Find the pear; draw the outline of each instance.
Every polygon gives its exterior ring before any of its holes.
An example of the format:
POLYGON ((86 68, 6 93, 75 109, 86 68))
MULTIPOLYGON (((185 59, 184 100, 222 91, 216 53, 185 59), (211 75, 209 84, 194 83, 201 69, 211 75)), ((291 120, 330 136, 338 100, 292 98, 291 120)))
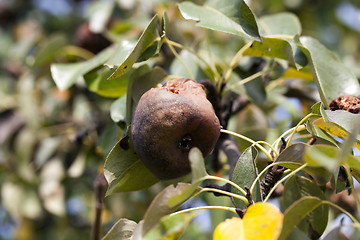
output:
POLYGON ((211 103, 207 100, 203 85, 189 79, 179 78, 168 82, 160 88, 152 88, 142 95, 135 109, 131 126, 131 136, 134 149, 136 153, 147 168, 157 177, 162 180, 166 180, 178 178, 188 174, 191 170, 188 155, 191 148, 196 147, 200 149, 204 157, 211 153, 220 135, 220 124, 211 103))

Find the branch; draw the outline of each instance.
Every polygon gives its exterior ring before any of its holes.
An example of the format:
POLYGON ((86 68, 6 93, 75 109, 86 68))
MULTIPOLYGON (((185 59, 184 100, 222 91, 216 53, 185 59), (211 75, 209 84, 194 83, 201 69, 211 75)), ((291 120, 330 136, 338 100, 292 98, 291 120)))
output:
POLYGON ((92 240, 100 240, 101 228, 102 223, 101 222, 101 216, 104 205, 105 190, 106 190, 107 183, 103 173, 100 173, 96 178, 94 182, 95 202, 95 219, 92 230, 91 239, 92 240))
MULTIPOLYGON (((263 199, 267 199, 266 198, 270 191, 280 179, 281 179, 286 168, 278 165, 275 165, 268 170, 265 176, 261 181, 260 185, 263 199)), ((280 150, 279 155, 286 149, 287 143, 284 138, 281 138, 282 144, 280 148, 280 150)), ((311 145, 315 143, 316 139, 317 138, 311 137, 307 143, 309 145, 311 145)))

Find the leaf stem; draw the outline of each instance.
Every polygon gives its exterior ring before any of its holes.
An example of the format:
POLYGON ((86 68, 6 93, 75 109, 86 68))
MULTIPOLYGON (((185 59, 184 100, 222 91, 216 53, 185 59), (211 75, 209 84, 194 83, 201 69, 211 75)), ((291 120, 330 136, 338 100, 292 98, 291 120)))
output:
POLYGON ((234 213, 236 213, 236 209, 231 207, 217 206, 201 206, 203 207, 198 207, 190 208, 178 211, 170 214, 170 216, 172 216, 176 215, 193 211, 204 210, 209 209, 218 209, 230 211, 234 213))
POLYGON ((200 61, 213 71, 215 78, 219 79, 221 78, 215 67, 215 66, 210 65, 206 60, 197 53, 191 49, 181 44, 168 39, 169 38, 165 38, 165 42, 169 45, 170 48, 170 45, 174 47, 176 47, 180 49, 188 51, 190 53, 200 60, 200 61))
POLYGON ((287 142, 287 146, 285 147, 288 147, 291 142, 294 135, 297 131, 297 128, 301 125, 308 119, 311 117, 317 115, 313 113, 311 113, 309 114, 302 119, 296 126, 292 132, 287 142))
POLYGON ((215 176, 208 175, 203 177, 198 180, 200 182, 206 180, 214 180, 223 181, 227 183, 228 183, 236 188, 242 193, 246 196, 247 192, 238 185, 235 183, 231 181, 224 178, 219 177, 215 176))
POLYGON ((85 49, 75 46, 65 46, 62 52, 65 54, 76 56, 82 58, 86 60, 88 60, 94 57, 95 55, 91 52, 85 49))
POLYGON ((295 127, 294 127, 286 131, 277 139, 275 141, 272 145, 274 149, 278 149, 279 148, 278 146, 281 141, 281 139, 295 131, 298 132, 302 131, 306 129, 305 125, 300 125, 295 127))
POLYGON ((322 204, 326 204, 331 206, 337 209, 346 215, 351 219, 353 223, 359 226, 360 224, 351 214, 341 207, 329 201, 325 200, 324 201, 323 199, 322 204))
POLYGON ((279 185, 287 179, 294 175, 301 170, 305 168, 308 164, 306 162, 305 164, 293 171, 289 174, 284 177, 274 185, 274 187, 272 188, 264 201, 265 202, 267 202, 272 194, 279 185))
MULTIPOLYGON (((213 56, 211 52, 210 42, 208 34, 208 30, 204 28, 204 31, 206 43, 206 47, 210 63, 208 65, 213 72, 215 76, 215 81, 219 83, 220 85, 221 77, 216 68, 216 65, 213 56)), ((203 60, 200 56, 198 56, 200 60, 202 60, 206 65, 207 63, 207 62, 203 60)))
POLYGON ((233 69, 238 62, 243 56, 244 51, 250 46, 251 46, 252 42, 248 42, 250 43, 245 44, 236 54, 233 58, 228 69, 225 74, 225 82, 228 82, 232 73, 233 69))
POLYGON ((259 181, 262 175, 264 175, 268 170, 269 169, 274 166, 278 164, 279 163, 274 162, 265 167, 255 179, 252 184, 249 191, 250 191, 251 196, 252 194, 254 189, 257 181, 259 181))
POLYGON ((271 163, 273 160, 273 159, 269 152, 262 146, 257 142, 247 137, 242 135, 228 130, 222 129, 221 130, 222 133, 226 133, 242 139, 251 143, 257 147, 262 151, 263 151, 271 163))
POLYGON ((246 78, 239 81, 228 88, 226 89, 225 93, 232 90, 233 89, 237 87, 245 84, 263 75, 264 71, 259 71, 261 72, 258 72, 254 74, 247 77, 246 78))
POLYGON ((344 227, 348 227, 346 226, 356 228, 360 230, 360 224, 358 223, 354 223, 352 224, 345 224, 341 226, 344 227))
MULTIPOLYGON (((261 144, 263 144, 267 146, 273 151, 276 156, 275 156, 276 158, 279 154, 276 152, 275 148, 271 147, 273 146, 268 143, 269 142, 263 141, 256 141, 256 143, 261 144)), ((253 145, 255 145, 254 143, 253 145)))
POLYGON ((167 44, 169 47, 171 51, 178 60, 183 66, 191 79, 195 80, 194 76, 191 72, 191 71, 187 65, 180 57, 174 48, 172 43, 170 43, 170 39, 169 41, 166 37, 164 40, 167 44))
POLYGON ((344 165, 344 167, 346 171, 347 176, 351 189, 354 194, 354 196, 358 212, 358 214, 360 210, 360 206, 359 199, 357 196, 356 192, 357 192, 354 186, 353 178, 351 172, 351 171, 348 165, 346 165, 348 164, 344 165))
POLYGON ((247 205, 249 205, 249 203, 246 197, 240 195, 225 191, 214 188, 203 188, 199 191, 202 192, 215 192, 225 195, 236 198, 241 200, 247 205))

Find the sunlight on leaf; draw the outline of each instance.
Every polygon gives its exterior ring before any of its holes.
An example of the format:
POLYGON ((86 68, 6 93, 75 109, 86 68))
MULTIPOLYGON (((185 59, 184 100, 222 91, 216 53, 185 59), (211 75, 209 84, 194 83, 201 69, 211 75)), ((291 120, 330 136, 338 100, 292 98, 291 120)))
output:
POLYGON ((228 1, 210 1, 211 6, 200 6, 193 3, 189 1, 183 2, 179 4, 179 9, 184 18, 188 20, 193 20, 197 22, 196 25, 202 27, 218 31, 234 34, 250 40, 260 40, 260 36, 258 32, 258 29, 255 18, 249 7, 241 0, 230 0, 228 1))
POLYGON ((136 222, 123 218, 117 221, 108 232, 101 240, 120 240, 118 239, 124 240, 128 240, 132 239, 133 232, 137 224, 136 222))
POLYGON ((119 141, 111 151, 108 156, 105 163, 104 170, 104 174, 109 185, 106 195, 110 195, 117 192, 122 192, 139 190, 145 188, 149 187, 159 181, 144 165, 139 159, 132 149, 125 150, 121 147, 119 141))
POLYGON ((57 86, 60 90, 64 90, 70 87, 81 77, 88 72, 103 64, 110 58, 113 53, 113 48, 107 48, 97 55, 89 60, 84 62, 72 63, 58 63, 52 64, 50 68, 52 76, 57 86))
POLYGON ((199 179, 208 175, 206 171, 204 161, 205 163, 205 161, 201 152, 198 148, 192 148, 189 153, 189 157, 191 168, 192 179, 192 183, 196 183, 199 179))
POLYGON ((301 24, 298 18, 295 14, 289 13, 276 13, 278 14, 269 15, 261 17, 258 21, 259 29, 261 36, 274 36, 274 35, 278 37, 278 35, 289 36, 294 37, 292 36, 300 35, 302 30, 301 28, 301 24))
POLYGON ((110 107, 110 112, 111 118, 113 121, 117 123, 121 121, 125 121, 126 119, 126 100, 127 98, 126 93, 125 95, 120 98, 119 98, 112 103, 110 107))
MULTIPOLYGON (((316 126, 317 126, 326 132, 340 138, 344 139, 348 138, 348 132, 354 131, 353 130, 360 121, 360 115, 358 114, 353 114, 346 111, 333 111, 325 110, 326 114, 326 118, 327 117, 329 121, 324 121, 324 118, 319 118, 313 121, 312 124, 316 126)), ((360 135, 356 135, 356 140, 354 144, 355 147, 360 150, 360 135)))
POLYGON ((259 57, 266 57, 282 59, 288 61, 292 66, 296 66, 292 48, 288 41, 282 39, 276 38, 262 38, 262 41, 255 41, 245 50, 243 54, 244 56, 259 57))
POLYGON ((304 160, 306 162, 311 166, 320 166, 324 167, 330 171, 333 172, 338 165, 339 164, 336 159, 337 148, 331 146, 325 145, 316 145, 314 146, 310 146, 305 149, 304 160))
POLYGON ((94 33, 100 33, 104 31, 113 11, 115 6, 115 2, 111 1, 98 1, 96 2, 92 2, 88 10, 88 14, 90 17, 89 22, 89 26, 90 30, 94 33))
POLYGON ((323 104, 327 107, 332 100, 342 95, 351 95, 355 96, 359 94, 360 90, 360 85, 355 75, 336 57, 334 53, 329 50, 317 40, 313 38, 309 37, 301 37, 300 41, 304 48, 305 46, 304 52, 307 56, 309 62, 313 72, 314 80, 317 86, 323 104))
POLYGON ((142 56, 150 46, 152 46, 158 37, 157 28, 158 17, 159 16, 155 15, 150 22, 140 37, 135 45, 128 42, 125 49, 119 48, 117 53, 115 53, 114 57, 106 64, 119 66, 116 70, 108 79, 111 80, 119 77, 124 74, 131 69, 132 65, 142 56))
POLYGON ((111 97, 111 98, 124 96, 123 95, 126 93, 128 80, 130 72, 117 78, 110 80, 106 80, 114 71, 114 69, 108 69, 107 67, 103 67, 103 68, 92 71, 84 75, 85 82, 87 85, 90 91, 96 92, 98 94, 105 97, 111 97))

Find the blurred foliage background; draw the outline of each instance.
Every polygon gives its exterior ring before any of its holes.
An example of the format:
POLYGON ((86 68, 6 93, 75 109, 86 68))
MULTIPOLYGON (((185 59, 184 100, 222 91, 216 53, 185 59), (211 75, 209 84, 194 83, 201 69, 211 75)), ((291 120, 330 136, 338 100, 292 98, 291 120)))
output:
MULTIPOLYGON (((166 9, 170 21, 169 38, 185 45, 195 46, 203 37, 204 32, 182 19, 176 6, 177 1, 159 0, 154 1, 142 0, 93 1, 89 0, 0 0, 0 187, 0 239, 89 239, 94 218, 94 193, 93 186, 96 176, 101 173, 106 156, 125 130, 123 122, 114 123, 110 115, 110 106, 114 99, 102 97, 88 90, 81 78, 69 90, 59 91, 50 75, 50 64, 56 62, 75 62, 88 59, 111 44, 124 39, 136 39, 154 14, 161 13, 166 9), (98 23, 107 27, 93 34, 88 25, 98 23)), ((319 40, 338 55, 359 77, 360 73, 360 2, 343 0, 253 0, 247 2, 257 17, 286 11, 295 13, 300 19, 303 29, 303 35, 309 35, 319 40)), ((290 100, 285 105, 275 101, 272 113, 267 113, 265 105, 254 105, 239 114, 238 118, 256 128, 236 129, 246 135, 255 138, 263 138, 264 129, 276 127, 278 132, 298 121, 317 98, 312 94, 307 104, 290 100)), ((136 221, 140 220, 153 197, 163 188, 160 184, 149 189, 136 192, 116 194, 106 198, 106 206, 103 216, 105 233, 119 218, 127 218, 136 221)), ((232 46, 237 46, 236 40, 225 34, 213 39, 222 49, 224 41, 229 43, 224 51, 224 59, 232 50, 232 46)), ((208 226, 214 223, 204 221, 199 227, 189 227, 193 237, 199 232, 199 239, 209 239, 209 235, 200 232, 209 230, 208 226)), ((168 70, 173 59, 172 54, 165 49, 161 54, 161 66, 168 70)), ((209 197, 203 201, 224 201, 209 197)), ((191 202, 195 206, 203 203, 191 202)), ((223 216, 216 216, 222 222, 223 216)))

